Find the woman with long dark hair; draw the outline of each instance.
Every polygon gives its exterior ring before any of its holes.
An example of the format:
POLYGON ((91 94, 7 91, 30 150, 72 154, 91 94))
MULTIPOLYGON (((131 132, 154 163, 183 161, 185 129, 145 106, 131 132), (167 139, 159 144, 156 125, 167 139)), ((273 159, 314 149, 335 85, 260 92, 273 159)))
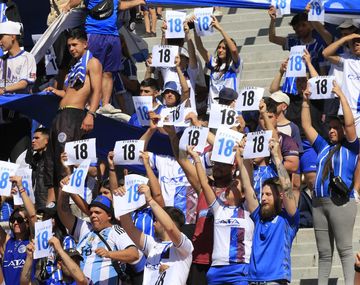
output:
POLYGON ((331 270, 334 246, 334 239, 342 264, 343 272, 345 280, 345 284, 353 284, 354 276, 352 239, 356 213, 356 206, 354 198, 353 182, 355 170, 357 165, 359 150, 359 139, 357 138, 353 115, 346 98, 342 91, 334 80, 332 92, 339 98, 344 114, 344 120, 338 117, 330 117, 329 124, 328 141, 321 137, 312 125, 310 114, 309 96, 310 96, 309 88, 303 92, 303 100, 301 118, 304 131, 307 138, 317 153, 317 169, 313 194, 313 218, 315 234, 319 256, 319 263, 318 276, 319 284, 328 284, 328 280, 331 270))
POLYGON ((209 92, 208 103, 208 108, 214 102, 214 98, 218 97, 220 90, 226 87, 237 90, 238 84, 238 75, 241 70, 241 60, 238 52, 236 43, 224 30, 220 25, 217 19, 213 15, 210 27, 211 26, 222 34, 223 38, 218 44, 214 55, 210 55, 207 49, 203 45, 201 38, 197 35, 194 29, 196 47, 203 58, 207 66, 210 70, 209 92))

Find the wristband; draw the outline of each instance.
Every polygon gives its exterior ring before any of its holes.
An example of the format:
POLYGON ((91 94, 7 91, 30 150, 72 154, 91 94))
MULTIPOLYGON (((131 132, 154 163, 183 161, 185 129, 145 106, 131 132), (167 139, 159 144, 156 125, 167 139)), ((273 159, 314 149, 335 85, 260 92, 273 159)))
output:
POLYGON ((97 115, 96 112, 95 112, 88 110, 87 113, 91 115, 92 115, 95 119, 97 115))
POLYGON ((115 168, 109 168, 109 171, 115 172, 115 168))
POLYGON ((25 192, 25 190, 22 186, 20 189, 19 187, 19 193, 21 194, 25 192))
POLYGON ((354 270, 358 273, 360 273, 360 266, 357 266, 355 263, 354 266, 354 270))

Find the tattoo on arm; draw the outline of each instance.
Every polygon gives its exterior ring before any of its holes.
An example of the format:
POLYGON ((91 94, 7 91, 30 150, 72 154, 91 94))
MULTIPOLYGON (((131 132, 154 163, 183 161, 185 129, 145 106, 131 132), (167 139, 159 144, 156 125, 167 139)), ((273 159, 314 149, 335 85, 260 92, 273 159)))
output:
POLYGON ((277 170, 282 187, 282 189, 287 198, 292 199, 294 199, 294 195, 293 194, 291 181, 288 173, 284 166, 281 162, 277 162, 276 165, 277 170))

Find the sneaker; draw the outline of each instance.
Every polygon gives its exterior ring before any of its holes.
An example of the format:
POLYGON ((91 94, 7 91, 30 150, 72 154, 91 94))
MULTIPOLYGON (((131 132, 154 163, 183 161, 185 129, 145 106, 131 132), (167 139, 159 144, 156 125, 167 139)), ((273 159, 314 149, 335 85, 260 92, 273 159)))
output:
POLYGON ((156 35, 157 37, 156 32, 151 32, 151 37, 156 37, 156 35))
POLYGON ((103 114, 111 114, 119 113, 123 112, 119 109, 117 109, 110 104, 107 104, 103 106, 98 109, 98 113, 103 114))
POLYGON ((153 37, 152 33, 150 32, 144 32, 146 33, 141 36, 143 38, 148 38, 153 37))
POLYGON ((134 31, 136 27, 136 23, 134 22, 130 22, 129 25, 129 29, 130 31, 134 31))

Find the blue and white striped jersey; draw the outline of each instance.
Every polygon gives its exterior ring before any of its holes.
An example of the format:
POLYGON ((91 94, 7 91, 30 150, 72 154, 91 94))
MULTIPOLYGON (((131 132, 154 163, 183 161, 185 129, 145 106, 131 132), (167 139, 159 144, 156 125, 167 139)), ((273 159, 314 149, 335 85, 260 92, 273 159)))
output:
MULTIPOLYGON (((104 258, 96 254, 95 251, 98 248, 103 248, 107 249, 107 247, 93 230, 91 224, 80 219, 77 219, 75 229, 73 235, 74 238, 79 241, 77 249, 81 254, 84 260, 81 263, 81 268, 84 273, 94 284, 111 285, 115 285, 122 284, 113 266, 110 258, 104 258)), ((114 251, 123 250, 131 246, 135 246, 134 244, 127 234, 124 229, 117 225, 112 225, 114 226, 106 228, 99 232, 109 245, 114 251)))

